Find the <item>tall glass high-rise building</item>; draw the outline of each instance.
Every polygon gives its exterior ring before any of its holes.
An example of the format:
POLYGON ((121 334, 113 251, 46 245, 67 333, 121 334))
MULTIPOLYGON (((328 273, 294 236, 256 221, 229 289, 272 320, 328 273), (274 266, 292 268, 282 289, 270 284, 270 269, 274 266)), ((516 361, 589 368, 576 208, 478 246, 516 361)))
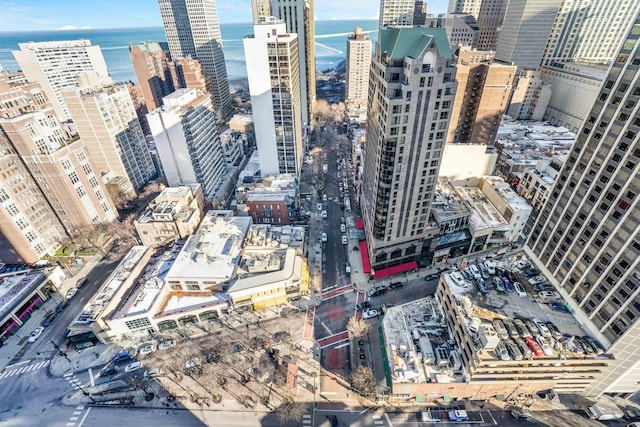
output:
POLYGON ((580 132, 547 202, 541 211, 527 243, 530 255, 538 259, 541 267, 557 288, 575 309, 577 318, 589 327, 615 357, 605 373, 594 381, 586 393, 595 396, 605 393, 633 393, 639 389, 640 379, 640 296, 640 217, 638 213, 640 198, 640 16, 636 16, 635 21, 616 55, 597 98, 580 132))
POLYGON ((158 0, 158 1, 171 56, 175 61, 186 58, 194 58, 199 60, 207 78, 207 87, 212 97, 218 120, 223 120, 232 114, 232 104, 224 56, 222 39, 215 0, 158 0))

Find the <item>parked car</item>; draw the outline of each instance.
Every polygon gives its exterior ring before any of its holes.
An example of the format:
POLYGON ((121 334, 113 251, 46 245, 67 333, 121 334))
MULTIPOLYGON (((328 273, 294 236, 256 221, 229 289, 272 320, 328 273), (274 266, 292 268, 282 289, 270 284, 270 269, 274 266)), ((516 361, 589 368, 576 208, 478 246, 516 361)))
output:
POLYGON ((530 263, 526 258, 522 258, 516 265, 517 268, 521 270, 525 269, 530 267, 530 263))
POLYGON ((605 351, 604 347, 598 341, 593 338, 589 336, 584 336, 583 338, 582 336, 582 341, 585 341, 589 343, 593 349, 595 353, 595 354, 600 355, 604 353, 605 351))
POLYGON ((509 334, 502 320, 495 318, 497 319, 493 319, 493 326, 499 338, 503 339, 507 339, 509 338, 509 334))
POLYGON ((485 282, 482 278, 478 278, 480 279, 476 279, 478 286, 483 293, 487 293, 489 290, 485 282))
POLYGON ((469 281, 473 281, 474 279, 473 275, 472 275, 467 266, 467 268, 462 269, 461 272, 465 280, 469 281))
POLYGON ((540 273, 537 269, 533 268, 529 268, 531 269, 528 269, 523 272, 523 276, 528 277, 526 278, 538 275, 540 273))
POLYGON ((518 333, 520 337, 525 338, 530 337, 532 336, 534 331, 530 331, 529 329, 521 319, 514 319, 514 324, 518 333))
POLYGON ((80 288, 84 286, 88 281, 86 277, 79 279, 76 283, 76 288, 80 288))
POLYGON ((160 368, 153 368, 149 370, 146 370, 143 374, 143 378, 148 379, 148 378, 152 378, 157 376, 160 375, 161 371, 160 368))
POLYGON ((484 262, 485 267, 486 267, 489 274, 492 275, 496 274, 495 263, 495 262, 488 260, 484 262))
POLYGON ((318 211, 322 211, 323 207, 322 203, 317 203, 317 209, 318 211))
POLYGON ((480 271, 476 265, 473 264, 469 266, 469 272, 472 274, 474 278, 482 278, 481 272, 480 271))
POLYGON ((56 311, 54 312, 45 318, 46 319, 42 322, 42 326, 46 328, 46 327, 50 326, 50 325, 56 317, 58 313, 58 311, 56 311))
POLYGON ((524 340, 520 338, 515 338, 517 339, 513 339, 514 342, 518 347, 522 354, 525 359, 530 359, 534 356, 531 350, 527 345, 524 340))
POLYGON ((345 270, 346 274, 350 275, 351 273, 351 267, 349 262, 346 262, 345 265, 345 270))
POLYGON ((323 219, 327 219, 328 217, 327 212, 326 210, 322 210, 322 217, 323 219))
POLYGON ((323 232, 321 236, 321 241, 323 242, 327 242, 328 238, 326 233, 323 232))
POLYGON ((158 349, 163 350, 175 347, 176 344, 174 340, 169 340, 162 342, 158 345, 158 349))
POLYGON ((451 421, 457 421, 455 422, 464 421, 468 421, 469 418, 467 412, 464 410, 450 410, 448 414, 451 421))
POLYGON ((533 353, 536 357, 544 356, 544 352, 542 348, 533 338, 529 337, 525 341, 533 353))
POLYGON ((187 360, 185 363, 185 367, 186 369, 190 369, 200 365, 200 361, 198 357, 187 360))
POLYGON ((346 224, 346 220, 345 217, 341 217, 340 219, 340 223, 342 224, 346 224))
POLYGON ((547 339, 541 336, 537 336, 536 339, 537 343, 539 344, 543 351, 544 355, 550 356, 554 355, 552 349, 547 340, 547 339))
POLYGON ((457 271, 455 271, 450 273, 449 272, 449 276, 457 286, 465 286, 466 284, 465 280, 461 273, 457 271))
POLYGON ((139 350, 139 355, 146 355, 154 353, 157 349, 157 346, 154 344, 148 344, 144 346, 139 350))
POLYGON ((519 334, 516 327, 515 326, 514 322, 510 319, 504 319, 503 322, 506 329, 510 337, 515 338, 519 337, 519 334))
POLYGON ((370 308, 371 305, 369 301, 364 301, 357 304, 356 307, 359 310, 365 310, 369 308, 370 308))
POLYGON ((125 367, 125 372, 132 372, 137 370, 142 366, 141 362, 137 361, 129 364, 125 367))
POLYGON ((77 294, 78 290, 75 286, 68 291, 66 295, 66 299, 70 300, 77 294))
POLYGON ((131 355, 126 351, 124 350, 114 355, 113 361, 115 362, 119 362, 126 361, 131 359, 131 355))
POLYGON ((373 297, 383 295, 387 292, 388 288, 384 286, 381 286, 374 288, 369 291, 368 294, 369 297, 373 297))
POLYGON ((375 317, 377 317, 380 313, 375 309, 369 309, 365 311, 364 310, 362 317, 364 319, 369 319, 375 317))
POLYGON ((559 293, 552 291, 541 291, 539 292, 538 293, 538 297, 544 301, 557 300, 561 299, 561 295, 559 293))
POLYGON ((516 293, 521 297, 526 297, 527 295, 527 293, 521 283, 517 282, 516 281, 513 285, 516 293))
POLYGON ((347 245, 348 243, 347 237, 346 235, 342 235, 341 239, 341 243, 344 245, 347 245))
POLYGON ((118 372, 119 368, 116 364, 113 363, 108 366, 104 368, 99 372, 99 376, 102 377, 115 374, 118 372))
POLYGON ((28 339, 29 344, 30 343, 34 343, 42 334, 45 328, 41 326, 41 327, 36 328, 30 335, 28 339))
POLYGON ((541 283, 534 285, 533 289, 537 292, 544 291, 555 291, 555 289, 553 286, 553 285, 545 283, 541 283))
POLYGON ((481 263, 480 262, 479 267, 481 273, 482 279, 489 279, 490 277, 489 271, 483 263, 481 263))
POLYGON ((553 322, 547 321, 545 324, 553 337, 557 339, 562 337, 562 333, 560 332, 558 328, 553 322))
POLYGON ((548 303, 548 304, 551 309, 555 311, 564 312, 570 312, 570 309, 564 303, 555 301, 552 301, 548 303))
POLYGON ((537 327, 543 337, 551 337, 551 333, 550 331, 544 322, 538 319, 533 319, 533 322, 537 327))
POLYGON ((536 285, 545 282, 546 280, 544 277, 540 276, 535 276, 529 279, 528 278, 528 283, 532 285, 536 285))
POLYGON ((505 343, 508 352, 511 359, 514 360, 522 360, 523 356, 523 355, 516 344, 511 340, 506 340, 505 343))
POLYGON ((389 285, 389 289, 393 290, 401 288, 403 285, 403 283, 401 282, 394 282, 389 285))
POLYGON ((514 290, 514 288, 511 281, 509 279, 505 278, 502 279, 504 286, 507 292, 513 292, 514 290))
POLYGON ((497 290, 501 292, 504 292, 505 290, 504 284, 502 280, 498 277, 494 277, 493 280, 493 282, 497 290))
POLYGON ((346 231, 346 225, 344 224, 340 224, 340 231, 343 233, 347 232, 346 231))

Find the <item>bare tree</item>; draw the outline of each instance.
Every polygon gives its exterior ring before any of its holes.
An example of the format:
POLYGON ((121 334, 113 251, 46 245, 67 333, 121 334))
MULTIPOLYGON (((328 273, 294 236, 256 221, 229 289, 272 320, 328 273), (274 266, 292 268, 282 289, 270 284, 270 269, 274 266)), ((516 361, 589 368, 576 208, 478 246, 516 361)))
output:
POLYGON ((324 189, 326 186, 326 175, 320 173, 316 173, 312 175, 311 179, 313 186, 315 189, 318 195, 318 197, 322 197, 322 193, 324 189))
POLYGON ((282 405, 276 410, 277 414, 278 420, 282 422, 299 421, 308 409, 306 405, 302 403, 296 403, 290 395, 287 395, 282 405))
POLYGON ((369 328, 369 324, 362 319, 357 318, 356 316, 349 317, 349 319, 346 327, 350 337, 353 338, 360 338, 364 336, 368 332, 369 328))
POLYGON ((370 394, 374 392, 375 388, 375 383, 374 374, 372 368, 368 366, 362 366, 357 368, 351 373, 350 377, 350 381, 352 388, 360 394, 365 396, 370 394))

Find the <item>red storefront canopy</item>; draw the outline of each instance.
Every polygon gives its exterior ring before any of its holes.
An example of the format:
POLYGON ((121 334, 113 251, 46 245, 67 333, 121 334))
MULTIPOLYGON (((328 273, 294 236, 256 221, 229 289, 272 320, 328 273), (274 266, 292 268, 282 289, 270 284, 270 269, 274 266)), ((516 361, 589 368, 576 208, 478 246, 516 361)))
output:
POLYGON ((360 247, 360 251, 362 262, 363 269, 363 273, 367 274, 371 272, 370 262, 369 261, 368 252, 367 248, 366 241, 360 241, 359 243, 360 247))
POLYGON ((418 268, 417 262, 413 261, 410 262, 391 267, 386 268, 375 272, 374 274, 374 278, 377 279, 404 272, 412 270, 418 268))
POLYGON ((356 221, 356 225, 357 229, 363 229, 364 227, 362 219, 357 219, 356 221))

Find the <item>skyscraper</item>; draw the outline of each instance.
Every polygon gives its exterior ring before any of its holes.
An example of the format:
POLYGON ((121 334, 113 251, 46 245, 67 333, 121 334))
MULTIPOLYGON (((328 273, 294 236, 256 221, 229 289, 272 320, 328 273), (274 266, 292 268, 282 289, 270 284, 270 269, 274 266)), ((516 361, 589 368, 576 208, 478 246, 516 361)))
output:
POLYGON ((477 43, 475 47, 484 50, 495 50, 497 42, 503 23, 505 11, 508 0, 483 0, 481 4, 476 18, 479 30, 477 43))
POLYGON ((427 12, 427 2, 423 0, 415 0, 414 5, 413 26, 424 26, 427 12))
MULTIPOLYGON (((7 101, 0 104, 0 128, 28 171, 31 177, 22 176, 25 181, 34 180, 39 190, 35 191, 42 194, 66 232, 70 234, 80 227, 101 222, 109 222, 117 217, 117 211, 109 197, 101 176, 97 173, 88 155, 88 151, 83 141, 75 137, 70 138, 66 134, 39 84, 15 78, 18 74, 0 75, 0 98, 7 101)), ((35 195, 33 200, 22 200, 23 196, 18 196, 16 206, 21 206, 26 209, 26 216, 30 211, 24 203, 39 203, 39 195, 35 195)), ((48 237, 48 231, 42 231, 39 223, 36 228, 42 232, 41 239, 51 241, 48 237)), ((44 213, 44 207, 38 205, 33 208, 44 213)), ((47 219, 53 228, 57 230, 51 219, 47 219)), ((41 249, 34 247, 39 254, 41 249)))
POLYGON ((293 173, 299 175, 303 154, 302 113, 300 73, 298 71, 299 58, 298 37, 296 33, 288 33, 283 22, 273 17, 262 17, 260 23, 254 26, 254 34, 243 39, 254 122, 261 172, 263 176, 276 175, 282 173, 293 173))
POLYGON ((640 16, 637 16, 631 30, 623 41, 592 109, 581 130, 546 204, 539 215, 527 243, 527 251, 534 257, 555 286, 572 305, 580 322, 586 324, 615 357, 603 375, 594 381, 587 391, 588 395, 596 396, 602 393, 634 393, 640 383, 640 366, 637 355, 640 351, 640 223, 639 207, 640 189, 640 16))
POLYGON ((515 66, 493 61, 494 52, 477 50, 463 46, 458 49, 458 59, 456 67, 456 78, 458 86, 452 111, 447 143, 470 143, 493 144, 504 113, 508 105, 516 70, 515 66))
POLYGON ((379 269, 413 260, 421 253, 426 241, 437 234, 438 228, 430 225, 430 211, 456 89, 455 70, 445 30, 426 28, 389 28, 381 30, 370 73, 366 147, 364 158, 364 173, 361 198, 367 245, 372 267, 379 269))
POLYGON ((176 89, 178 80, 176 74, 175 66, 171 58, 167 43, 163 42, 143 42, 137 45, 129 43, 129 54, 139 86, 141 87, 148 111, 152 111, 160 107, 162 98, 171 93, 176 89))
POLYGON ((411 27, 413 24, 413 20, 416 0, 380 0, 379 23, 379 28, 383 29, 390 26, 401 27, 411 27))
POLYGON ((369 71, 371 62, 372 50, 372 43, 366 34, 363 33, 361 28, 356 27, 353 34, 349 35, 347 41, 346 86, 346 105, 348 115, 360 121, 364 121, 366 117, 369 80, 369 71))
POLYGON ((449 0, 448 13, 465 13, 470 14, 477 18, 479 14, 482 4, 485 0, 449 0))
POLYGON ((21 49, 12 53, 25 76, 30 81, 39 83, 61 121, 70 120, 70 115, 61 95, 61 89, 78 86, 76 78, 79 74, 89 72, 96 72, 100 78, 109 78, 108 70, 99 46, 94 45, 88 40, 73 40, 71 41, 56 41, 21 43, 17 46, 21 49))
POLYGON ((255 25, 259 23, 261 17, 265 17, 272 16, 270 2, 272 0, 251 0, 252 6, 253 24, 255 25))
POLYGON ((628 28, 640 10, 640 2, 633 0, 618 0, 614 2, 607 0, 564 0, 554 24, 543 59, 543 65, 551 65, 569 62, 579 62, 609 64, 614 58, 624 37, 626 37, 628 28))
POLYGON ((537 69, 540 65, 551 30, 563 0, 509 0, 506 9, 503 23, 496 45, 496 59, 508 62, 513 62, 521 69, 537 69))
POLYGON ((102 175, 110 173, 127 179, 136 190, 142 188, 156 173, 153 163, 128 90, 125 84, 111 84, 105 85, 94 81, 79 88, 62 90, 62 94, 79 135, 90 149, 88 153, 98 173, 102 175))
POLYGON ((3 172, 0 176, 0 258, 5 262, 35 262, 45 255, 54 253, 66 236, 65 230, 46 198, 9 141, 4 131, 0 128, 0 168, 3 172))
POLYGON ((300 82, 303 109, 302 112, 302 119, 306 124, 310 124, 313 105, 316 99, 315 54, 315 31, 314 8, 313 0, 271 0, 271 14, 283 21, 286 25, 286 32, 292 34, 297 34, 300 82))
POLYGON ((176 60, 187 58, 194 58, 199 60, 203 67, 207 78, 208 89, 213 99, 214 107, 220 121, 230 116, 232 112, 232 104, 223 50, 222 36, 220 30, 215 0, 158 0, 167 40, 172 58, 176 60))
POLYGON ((199 90, 192 88, 178 89, 163 99, 163 107, 147 114, 147 119, 150 126, 167 180, 170 186, 188 185, 197 183, 201 184, 205 195, 208 199, 215 200, 224 180, 225 164, 213 107, 211 97, 199 90))

